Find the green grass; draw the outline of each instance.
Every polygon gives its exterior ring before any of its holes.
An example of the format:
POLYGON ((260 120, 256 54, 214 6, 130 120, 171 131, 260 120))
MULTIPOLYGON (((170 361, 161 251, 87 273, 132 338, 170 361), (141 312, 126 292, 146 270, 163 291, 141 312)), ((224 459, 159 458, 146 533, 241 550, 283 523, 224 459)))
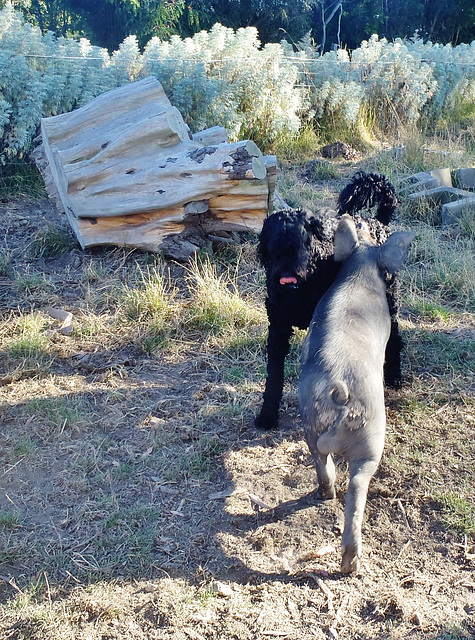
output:
POLYGON ((429 301, 416 299, 411 306, 415 313, 421 317, 433 321, 448 322, 454 315, 453 310, 441 304, 435 304, 429 301))
POLYGON ((444 524, 450 529, 454 529, 464 534, 471 535, 475 535, 475 505, 472 499, 465 497, 454 491, 449 491, 443 493, 436 497, 436 501, 442 510, 444 524))
POLYGON ((49 223, 45 223, 45 225, 37 230, 34 235, 30 248, 32 256, 38 258, 54 258, 63 255, 70 249, 74 242, 73 237, 69 229, 49 223))
POLYGON ((83 398, 79 396, 61 396, 53 397, 35 398, 27 402, 25 406, 25 411, 30 415, 35 415, 37 419, 41 420, 47 425, 54 428, 59 434, 74 432, 83 424, 90 420, 91 416, 89 403, 83 398))
POLYGON ((227 271, 218 274, 218 266, 207 257, 193 259, 188 270, 187 280, 191 295, 191 299, 187 308, 186 321, 188 325, 197 330, 220 333, 227 329, 238 330, 263 321, 263 310, 240 296, 236 278, 227 271))
POLYGON ((47 321, 44 315, 38 312, 22 315, 13 321, 13 326, 10 330, 13 335, 5 344, 5 352, 13 359, 32 359, 48 355, 50 348, 49 338, 43 333, 47 325, 47 321))
POLYGON ((436 330, 430 331, 423 329, 416 329, 411 334, 409 339, 410 345, 410 357, 414 366, 420 369, 429 371, 434 375, 464 374, 468 371, 475 371, 475 340, 470 338, 456 337, 436 330))
POLYGON ((14 512, 0 511, 0 529, 16 529, 20 524, 20 519, 18 513, 14 512))

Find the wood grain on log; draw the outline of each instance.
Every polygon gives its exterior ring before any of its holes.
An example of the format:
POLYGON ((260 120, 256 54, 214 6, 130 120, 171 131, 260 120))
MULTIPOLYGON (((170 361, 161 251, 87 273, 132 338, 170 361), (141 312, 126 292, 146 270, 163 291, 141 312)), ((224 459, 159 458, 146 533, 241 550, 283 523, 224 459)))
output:
POLYGON ((272 209, 277 169, 276 156, 264 156, 254 142, 247 140, 230 143, 224 127, 213 127, 192 136, 180 113, 168 100, 160 83, 153 76, 103 94, 77 111, 42 120, 41 128, 45 162, 40 149, 35 152, 36 161, 52 193, 57 189, 62 206, 82 246, 109 244, 133 246, 155 251, 160 250, 165 238, 195 229, 197 235, 218 230, 259 230, 266 214, 272 209))

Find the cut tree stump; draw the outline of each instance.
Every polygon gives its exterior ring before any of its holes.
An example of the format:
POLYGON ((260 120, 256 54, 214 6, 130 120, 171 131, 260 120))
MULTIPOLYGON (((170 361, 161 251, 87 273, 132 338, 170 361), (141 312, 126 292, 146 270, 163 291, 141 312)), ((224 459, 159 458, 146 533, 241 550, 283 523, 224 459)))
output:
POLYGON ((157 79, 152 76, 105 93, 76 111, 41 120, 42 145, 34 152, 34 158, 43 175, 48 192, 66 214, 82 248, 98 245, 130 246, 155 251, 172 252, 177 259, 185 259, 205 242, 206 235, 234 231, 259 231, 266 215, 272 210, 278 166, 275 156, 264 156, 254 142, 248 140, 230 143, 224 128, 215 127, 192 135, 178 110, 172 106, 157 79))

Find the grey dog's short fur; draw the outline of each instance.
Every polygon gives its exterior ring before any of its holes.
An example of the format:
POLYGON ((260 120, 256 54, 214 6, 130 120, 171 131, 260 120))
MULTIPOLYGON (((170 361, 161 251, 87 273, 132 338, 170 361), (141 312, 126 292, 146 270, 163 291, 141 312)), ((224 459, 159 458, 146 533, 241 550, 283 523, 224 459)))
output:
POLYGON ((378 466, 383 451, 386 421, 385 416, 383 370, 385 351, 391 328, 391 321, 386 294, 385 278, 386 272, 393 274, 398 271, 409 249, 414 234, 406 232, 393 233, 383 245, 377 246, 363 225, 358 230, 351 216, 343 215, 335 235, 335 260, 343 263, 334 282, 318 303, 303 347, 301 376, 299 382, 299 403, 307 441, 316 465, 321 497, 327 499, 335 498, 335 468, 331 454, 342 455, 349 463, 350 483, 346 494, 345 523, 342 544, 342 571, 347 573, 358 569, 361 552, 361 526, 369 483, 378 466))

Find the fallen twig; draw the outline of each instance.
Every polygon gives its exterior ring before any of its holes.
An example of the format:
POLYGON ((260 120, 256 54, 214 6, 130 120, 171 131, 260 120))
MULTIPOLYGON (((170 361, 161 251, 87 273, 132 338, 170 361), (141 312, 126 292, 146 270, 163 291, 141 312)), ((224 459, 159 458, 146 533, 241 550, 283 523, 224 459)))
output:
POLYGON ((23 595, 23 593, 21 589, 10 579, 2 575, 0 575, 0 579, 9 585, 19 593, 23 595))
POLYGON ((397 499, 397 504, 402 514, 403 519, 405 526, 409 529, 411 529, 411 527, 409 523, 406 515, 405 510, 400 499, 397 499))
POLYGON ((270 510, 273 508, 264 502, 257 496, 253 494, 248 492, 248 496, 251 502, 259 507, 263 508, 264 509, 270 510))
POLYGON ((322 592, 326 595, 327 599, 327 604, 328 610, 329 612, 333 612, 334 608, 333 603, 333 594, 331 591, 322 580, 318 578, 316 581, 318 585, 322 592))
POLYGON ((400 551, 396 559, 396 562, 400 559, 403 554, 407 551, 410 546, 411 546, 412 542, 411 540, 408 540, 404 545, 400 551))

